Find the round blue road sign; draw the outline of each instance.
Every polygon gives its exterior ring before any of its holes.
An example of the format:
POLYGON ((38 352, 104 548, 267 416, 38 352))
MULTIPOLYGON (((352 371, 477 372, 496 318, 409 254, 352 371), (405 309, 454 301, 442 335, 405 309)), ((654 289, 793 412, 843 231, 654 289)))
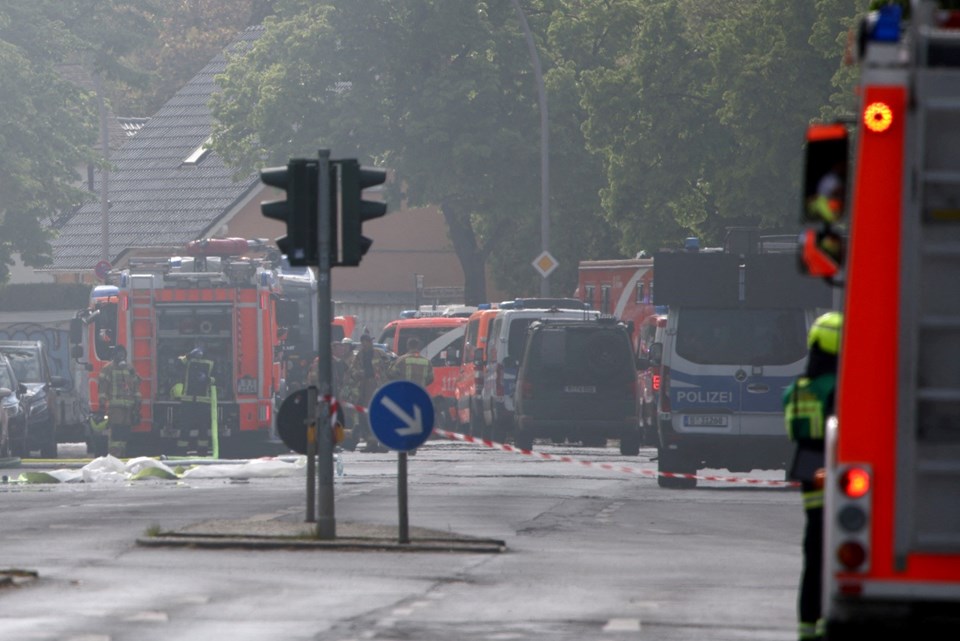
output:
POLYGON ((434 424, 434 412, 432 402, 429 395, 423 387, 408 381, 394 381, 381 387, 375 392, 368 409, 371 429, 380 442, 391 449, 399 451, 412 450, 423 444, 431 434, 434 424))

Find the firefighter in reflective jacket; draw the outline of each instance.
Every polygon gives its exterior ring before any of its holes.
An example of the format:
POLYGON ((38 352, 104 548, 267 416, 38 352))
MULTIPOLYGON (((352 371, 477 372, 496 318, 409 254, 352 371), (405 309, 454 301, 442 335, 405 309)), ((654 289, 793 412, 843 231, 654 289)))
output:
MULTIPOLYGON (((118 344, 113 351, 113 360, 104 366, 98 376, 98 398, 100 410, 106 417, 102 422, 93 424, 96 431, 105 431, 108 452, 117 456, 124 455, 131 428, 139 423, 141 399, 140 378, 132 367, 126 361, 126 350, 118 344)), ((103 448, 97 447, 101 452, 103 448)))
POLYGON ((823 517, 824 443, 826 419, 833 414, 842 316, 839 312, 829 312, 816 319, 807 335, 809 350, 805 374, 785 390, 783 397, 787 434, 796 444, 796 453, 789 477, 800 482, 806 519, 803 541, 804 560, 798 602, 798 635, 800 640, 823 639, 824 628, 821 616, 821 601, 823 517))
POLYGON ((196 348, 187 354, 179 357, 184 366, 184 381, 174 386, 171 395, 181 401, 180 410, 180 437, 177 444, 179 448, 200 453, 212 453, 213 423, 211 405, 214 401, 212 392, 215 381, 212 375, 214 362, 205 358, 202 348, 196 348))
POLYGON ((417 384, 425 388, 431 384, 434 380, 433 368, 430 360, 420 354, 420 342, 418 338, 412 336, 406 343, 407 351, 392 363, 388 371, 388 377, 392 380, 406 380, 417 384))

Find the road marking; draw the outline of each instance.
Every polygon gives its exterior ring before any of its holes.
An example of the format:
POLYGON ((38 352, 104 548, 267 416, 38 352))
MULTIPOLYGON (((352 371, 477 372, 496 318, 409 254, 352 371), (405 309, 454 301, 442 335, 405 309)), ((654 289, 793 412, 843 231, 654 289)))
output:
POLYGON ((621 632, 640 631, 640 619, 615 618, 609 620, 606 625, 602 628, 602 632, 621 632))

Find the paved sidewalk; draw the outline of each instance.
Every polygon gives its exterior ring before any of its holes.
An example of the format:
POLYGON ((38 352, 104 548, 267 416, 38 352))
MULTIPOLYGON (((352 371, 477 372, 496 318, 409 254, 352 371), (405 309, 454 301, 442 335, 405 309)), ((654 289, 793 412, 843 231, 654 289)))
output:
POLYGON ((163 547, 176 546, 206 548, 290 549, 373 551, 489 553, 506 552, 506 543, 501 540, 474 537, 457 533, 410 526, 408 533, 410 541, 406 543, 399 542, 399 526, 336 521, 336 538, 330 539, 318 539, 315 524, 279 518, 266 520, 214 520, 198 523, 173 531, 156 531, 138 538, 137 545, 148 547, 163 547))

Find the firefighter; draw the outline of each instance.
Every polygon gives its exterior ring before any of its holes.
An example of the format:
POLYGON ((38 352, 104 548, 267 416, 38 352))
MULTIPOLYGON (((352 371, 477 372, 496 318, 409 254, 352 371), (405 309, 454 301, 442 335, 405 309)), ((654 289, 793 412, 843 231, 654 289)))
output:
POLYGON ((392 380, 408 380, 425 388, 433 382, 434 378, 433 368, 430 360, 420 354, 420 340, 414 336, 407 340, 406 347, 407 351, 393 362, 388 369, 388 377, 392 380))
POLYGON ((181 426, 178 447, 191 451, 204 452, 208 453, 212 451, 212 431, 215 427, 211 407, 215 397, 215 380, 212 375, 214 366, 214 361, 205 358, 203 348, 197 347, 179 358, 183 366, 183 381, 174 386, 173 396, 181 401, 179 412, 181 426))
POLYGON ((834 406, 842 315, 838 312, 829 312, 816 319, 808 333, 808 357, 804 374, 786 389, 783 397, 787 434, 797 447, 789 474, 791 478, 800 482, 805 514, 805 527, 803 541, 804 558, 798 602, 798 635, 800 640, 822 639, 824 632, 821 613, 822 549, 823 545, 824 457, 825 421, 834 411, 834 406))
POLYGON ((141 393, 140 388, 141 379, 127 361, 126 349, 117 344, 113 350, 113 360, 104 366, 98 376, 98 397, 100 410, 105 416, 104 421, 92 423, 94 430, 104 432, 100 439, 106 438, 108 452, 116 456, 124 456, 131 428, 140 422, 141 393))
POLYGON ((350 361, 344 377, 343 395, 348 402, 363 407, 363 411, 358 412, 356 429, 358 437, 363 436, 366 443, 366 452, 386 451, 374 436, 370 428, 367 410, 370 400, 377 389, 386 379, 387 361, 385 356, 378 350, 374 348, 372 337, 366 333, 361 336, 359 349, 350 361))

